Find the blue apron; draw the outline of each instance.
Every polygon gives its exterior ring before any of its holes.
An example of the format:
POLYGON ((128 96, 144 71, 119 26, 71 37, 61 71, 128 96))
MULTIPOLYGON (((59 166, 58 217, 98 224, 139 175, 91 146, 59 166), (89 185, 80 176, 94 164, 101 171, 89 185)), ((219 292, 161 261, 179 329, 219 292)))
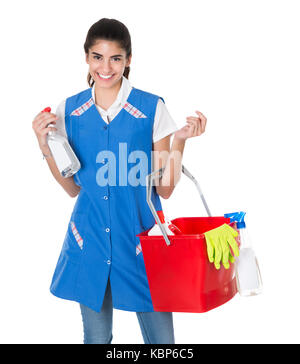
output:
MULTIPOLYGON (((74 180, 81 188, 69 222, 68 228, 49 291, 58 297, 79 302, 99 312, 101 309, 107 283, 109 278, 111 284, 113 307, 122 310, 140 312, 154 312, 142 254, 136 254, 136 246, 140 243, 136 235, 152 227, 155 221, 146 200, 145 176, 152 172, 152 135, 155 112, 159 97, 135 88, 131 91, 126 104, 114 119, 107 125, 102 118, 93 101, 91 87, 83 92, 66 99, 65 120, 66 130, 70 144, 81 162, 81 169, 74 175, 74 180)), ((156 210, 161 210, 161 202, 153 186, 152 200, 156 210)))

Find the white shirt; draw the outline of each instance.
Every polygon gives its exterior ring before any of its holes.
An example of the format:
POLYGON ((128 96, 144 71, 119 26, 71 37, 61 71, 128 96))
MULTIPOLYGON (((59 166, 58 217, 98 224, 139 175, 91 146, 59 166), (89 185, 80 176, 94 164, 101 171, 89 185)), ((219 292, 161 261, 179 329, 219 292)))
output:
MULTIPOLYGON (((163 101, 159 98, 158 102, 155 115, 153 129, 153 143, 154 143, 178 130, 178 128, 176 124, 170 115, 163 101)), ((95 98, 95 85, 93 85, 92 90, 92 94, 93 100, 101 116, 106 123, 108 115, 110 122, 120 112, 126 102, 129 95, 132 89, 132 87, 127 79, 123 75, 121 87, 118 94, 116 99, 110 107, 106 110, 102 109, 100 106, 96 105, 95 98)), ((55 126, 60 134, 67 137, 65 127, 65 106, 66 100, 63 100, 58 106, 56 110, 56 114, 59 119, 56 122, 55 126)))

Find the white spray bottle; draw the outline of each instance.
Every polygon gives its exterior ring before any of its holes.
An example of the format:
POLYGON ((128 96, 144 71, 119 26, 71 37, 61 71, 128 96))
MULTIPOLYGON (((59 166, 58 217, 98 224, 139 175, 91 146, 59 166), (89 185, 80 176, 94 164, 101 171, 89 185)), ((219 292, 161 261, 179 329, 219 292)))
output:
POLYGON ((223 215, 226 217, 230 217, 231 221, 235 221, 239 231, 240 239, 240 250, 239 255, 236 259, 235 267, 237 287, 239 292, 241 296, 251 296, 260 294, 262 291, 262 282, 261 275, 258 263, 252 244, 250 236, 246 228, 246 225, 244 220, 245 212, 240 212, 236 213, 228 214, 223 215))
MULTIPOLYGON (((81 166, 79 161, 71 147, 68 141, 65 137, 60 135, 54 131, 49 131, 47 137, 47 141, 48 145, 57 167, 61 175, 66 178, 71 176, 79 170, 81 166)), ((47 107, 41 112, 51 112, 51 108, 47 107)))
MULTIPOLYGON (((181 232, 173 223, 166 219, 163 213, 163 211, 157 211, 157 214, 159 218, 161 223, 164 225, 167 235, 178 235, 182 234, 181 232)), ((155 225, 154 225, 148 233, 148 236, 159 235, 163 235, 159 226, 156 221, 155 225)))

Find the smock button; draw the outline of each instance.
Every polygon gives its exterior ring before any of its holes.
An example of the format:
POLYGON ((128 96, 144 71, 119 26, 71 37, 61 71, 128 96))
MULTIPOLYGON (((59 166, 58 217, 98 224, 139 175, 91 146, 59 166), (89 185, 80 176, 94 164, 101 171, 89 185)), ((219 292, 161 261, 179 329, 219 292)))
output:
POLYGON ((104 200, 108 200, 108 196, 104 196, 104 198, 103 196, 104 200))
POLYGON ((103 129, 106 130, 107 128, 107 126, 104 126, 103 129))
POLYGON ((110 232, 110 228, 106 228, 105 230, 106 232, 110 232))
POLYGON ((107 263, 108 265, 111 264, 111 260, 107 260, 107 263))

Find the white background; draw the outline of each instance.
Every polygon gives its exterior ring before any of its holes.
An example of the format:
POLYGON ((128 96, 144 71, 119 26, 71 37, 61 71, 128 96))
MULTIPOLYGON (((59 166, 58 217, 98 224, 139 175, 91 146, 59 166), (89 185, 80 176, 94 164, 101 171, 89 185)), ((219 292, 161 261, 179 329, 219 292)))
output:
MULTIPOLYGON (((50 294, 49 287, 75 199, 71 199, 55 181, 41 155, 32 127, 32 120, 38 112, 48 105, 54 110, 60 101, 87 88, 87 67, 84 56, 83 45, 89 27, 103 17, 114 18, 123 22, 131 33, 133 50, 130 78, 132 86, 163 96, 171 114, 179 126, 185 124, 185 118, 198 109, 207 116, 208 122, 206 133, 199 137, 188 140, 184 154, 184 162, 200 183, 214 216, 240 210, 248 211, 246 217, 262 272, 264 291, 260 296, 248 298, 237 296, 226 305, 204 314, 174 313, 176 343, 299 343, 299 209, 299 180, 298 167, 299 145, 299 37, 300 27, 297 1, 256 0, 164 1, 71 1, 64 0, 47 2, 26 0, 1 3, 1 19, 1 212, 0 295, 0 343, 82 343, 82 322, 78 304, 56 298, 50 294)), ((164 212, 171 218, 187 216, 205 216, 205 211, 193 183, 183 176, 170 200, 163 200, 164 212)), ((143 343, 135 313, 114 310, 114 343, 143 343)))

